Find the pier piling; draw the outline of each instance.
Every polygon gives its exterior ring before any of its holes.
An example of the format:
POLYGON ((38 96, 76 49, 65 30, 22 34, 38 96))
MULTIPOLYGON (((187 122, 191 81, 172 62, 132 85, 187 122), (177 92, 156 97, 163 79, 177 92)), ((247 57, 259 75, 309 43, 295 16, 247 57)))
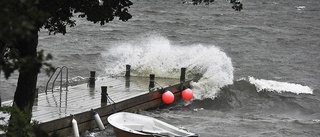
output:
POLYGON ((130 70, 131 66, 130 65, 126 65, 126 69, 125 78, 125 85, 126 91, 129 91, 130 85, 130 70))
POLYGON ((131 66, 130 65, 126 65, 126 71, 125 75, 126 79, 128 77, 130 77, 130 72, 131 66))
POLYGON ((95 86, 95 73, 97 72, 93 71, 90 71, 89 85, 90 88, 94 88, 95 86))
POLYGON ((181 68, 180 82, 185 82, 185 76, 186 68, 181 68))
POLYGON ((149 91, 150 89, 155 87, 155 74, 150 74, 149 88, 149 91))
POLYGON ((101 103, 106 103, 107 101, 107 94, 108 96, 107 91, 107 86, 101 86, 101 103))

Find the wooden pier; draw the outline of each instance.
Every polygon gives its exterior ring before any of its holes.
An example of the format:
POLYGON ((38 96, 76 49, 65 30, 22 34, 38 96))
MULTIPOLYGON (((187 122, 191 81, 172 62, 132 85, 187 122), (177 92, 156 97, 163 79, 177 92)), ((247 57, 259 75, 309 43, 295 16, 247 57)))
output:
MULTIPOLYGON (((84 84, 73 86, 69 86, 67 90, 63 88, 63 91, 56 89, 53 92, 49 91, 47 93, 40 93, 36 99, 33 109, 33 115, 32 119, 40 122, 40 128, 49 133, 55 132, 64 136, 69 136, 73 134, 72 127, 72 118, 77 120, 79 132, 83 132, 94 128, 97 126, 93 118, 93 113, 94 111, 98 113, 103 123, 107 125, 107 117, 115 112, 128 111, 144 110, 164 105, 161 96, 164 90, 168 90, 175 94, 175 101, 180 100, 182 88, 190 87, 190 81, 184 79, 184 72, 182 72, 180 79, 157 78, 151 75, 148 77, 127 77, 129 76, 119 77, 91 78, 90 82, 84 84)), ((2 105, 10 105, 11 101, 2 102, 2 105)))

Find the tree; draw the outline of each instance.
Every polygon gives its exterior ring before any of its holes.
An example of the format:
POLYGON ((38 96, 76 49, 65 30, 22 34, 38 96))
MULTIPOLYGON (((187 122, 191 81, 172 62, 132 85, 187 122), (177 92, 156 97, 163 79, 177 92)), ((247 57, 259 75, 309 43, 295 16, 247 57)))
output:
MULTIPOLYGON (((78 15, 78 17, 85 18, 89 21, 103 25, 111 21, 116 17, 123 21, 129 20, 132 16, 128 13, 128 9, 133 3, 128 0, 48 0, 0 0, 0 7, 0 71, 4 72, 5 77, 8 78, 14 71, 19 70, 19 76, 16 90, 14 96, 14 106, 18 107, 21 111, 27 115, 31 114, 34 100, 37 77, 40 70, 45 66, 52 70, 52 66, 45 62, 51 58, 50 54, 44 55, 43 51, 37 51, 38 39, 38 33, 41 28, 49 30, 49 34, 66 33, 66 27, 72 27, 76 25, 75 20, 71 19, 74 15, 78 15)), ((15 119, 15 115, 11 114, 11 119, 15 119)), ((15 131, 10 131, 10 121, 8 132, 13 132, 15 131)), ((30 122, 30 117, 26 122, 30 122)))

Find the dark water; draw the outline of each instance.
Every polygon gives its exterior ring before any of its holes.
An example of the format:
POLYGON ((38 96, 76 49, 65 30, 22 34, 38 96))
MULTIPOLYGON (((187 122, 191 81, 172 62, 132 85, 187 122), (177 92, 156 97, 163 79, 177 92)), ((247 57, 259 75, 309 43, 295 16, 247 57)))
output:
MULTIPOLYGON (((133 0, 134 5, 128 10, 133 14, 133 18, 127 22, 116 21, 103 26, 86 22, 84 19, 77 19, 77 26, 69 29, 67 35, 47 35, 46 31, 41 32, 40 43, 39 47, 54 55, 53 64, 57 66, 68 66, 70 78, 81 77, 88 77, 91 70, 97 71, 99 77, 122 74, 126 64, 131 64, 133 71, 133 75, 148 76, 153 72, 156 76, 173 77, 179 77, 179 71, 181 67, 187 67, 187 77, 201 76, 200 80, 192 83, 195 98, 189 106, 184 106, 182 102, 164 108, 139 112, 146 115, 155 117, 174 125, 184 127, 205 137, 220 136, 300 136, 312 137, 320 136, 320 85, 320 40, 320 0, 276 0, 272 1, 254 0, 243 0, 244 10, 240 12, 233 11, 231 4, 221 0, 216 0, 214 4, 196 6, 189 4, 181 4, 181 0, 133 0)), ((15 76, 6 81, 1 76, 1 96, 4 101, 12 98, 16 80, 15 76)), ((106 131, 87 133, 83 136, 114 136, 111 128, 108 124, 106 131)), ((43 89, 48 77, 40 73, 38 87, 43 89)))

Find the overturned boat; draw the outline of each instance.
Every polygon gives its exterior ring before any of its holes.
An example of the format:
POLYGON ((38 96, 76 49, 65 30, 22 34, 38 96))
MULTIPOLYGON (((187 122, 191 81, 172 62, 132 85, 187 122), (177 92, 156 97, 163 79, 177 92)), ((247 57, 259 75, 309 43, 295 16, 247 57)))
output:
POLYGON ((120 112, 113 114, 108 117, 108 122, 113 126, 116 137, 199 137, 199 135, 190 132, 183 129, 181 129, 169 124, 154 118, 146 116, 133 113, 123 112, 120 112))

